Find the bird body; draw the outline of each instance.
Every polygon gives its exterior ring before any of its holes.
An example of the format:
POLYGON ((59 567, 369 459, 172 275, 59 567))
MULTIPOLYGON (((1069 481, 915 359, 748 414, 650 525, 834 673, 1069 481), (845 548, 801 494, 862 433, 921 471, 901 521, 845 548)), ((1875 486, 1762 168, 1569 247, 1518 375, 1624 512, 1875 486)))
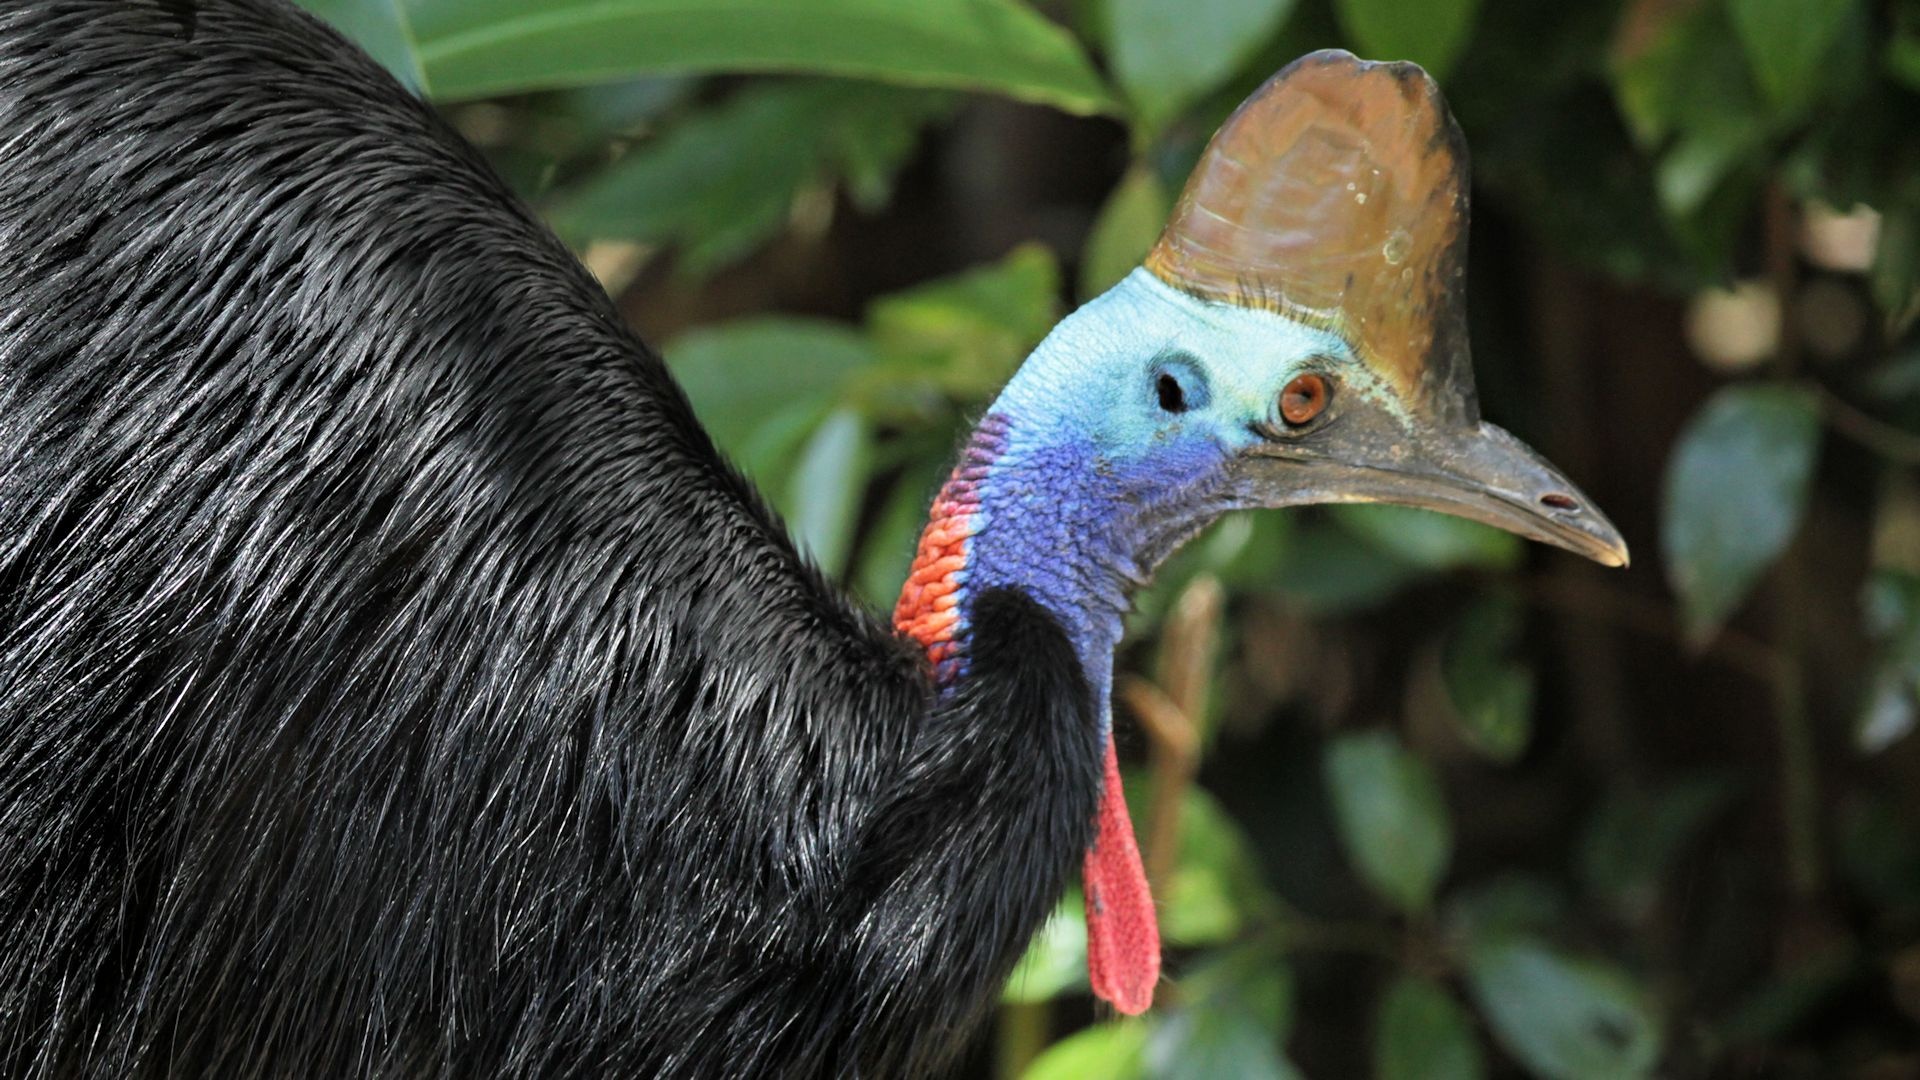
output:
MULTIPOLYGON (((0 5, 0 1073, 11 1076, 893 1076, 935 1069, 970 1033, 1084 855, 1097 989, 1126 1009, 1143 1008, 1158 969, 1151 908, 1119 797, 1106 692, 1127 595, 1168 552, 1222 511, 1348 496, 1428 501, 1593 552, 1619 543, 1598 517, 1536 519, 1460 493, 1497 465, 1526 484, 1565 483, 1459 409, 1441 426, 1338 327, 1275 305, 1233 303, 1149 269, 1062 321, 985 416, 939 499, 891 632, 810 568, 748 483, 718 455, 674 382, 573 257, 438 117, 336 34, 277 0, 14 0, 0 5), (1342 480, 1385 430, 1404 448, 1450 438, 1444 481, 1342 480), (1305 379, 1340 387, 1321 419, 1293 426, 1286 393, 1305 379)), ((1378 84, 1380 68, 1307 66, 1378 84)))

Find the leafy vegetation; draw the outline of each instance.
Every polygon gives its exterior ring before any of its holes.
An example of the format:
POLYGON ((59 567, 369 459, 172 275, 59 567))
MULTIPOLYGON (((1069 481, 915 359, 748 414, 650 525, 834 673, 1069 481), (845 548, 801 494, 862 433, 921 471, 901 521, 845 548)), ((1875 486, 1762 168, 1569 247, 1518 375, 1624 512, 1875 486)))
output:
POLYGON ((1358 506, 1230 519, 1178 555, 1139 602, 1117 692, 1135 818, 1162 910, 1170 973, 1153 1014, 1131 1022, 1099 1017, 1088 998, 1078 896, 1070 896, 1008 986, 995 1036, 965 1065, 970 1075, 1069 1077, 1911 1075, 1920 992, 1920 334, 1920 3, 1915 0, 1060 0, 305 0, 446 114, 550 220, 666 355, 718 442, 760 483, 817 562, 885 609, 956 437, 1071 300, 1097 295, 1141 260, 1210 131, 1246 93, 1298 53, 1328 45, 1421 62, 1442 79, 1475 154, 1474 336, 1486 410, 1568 468, 1635 540, 1639 566, 1612 575, 1480 527, 1416 511, 1358 506))

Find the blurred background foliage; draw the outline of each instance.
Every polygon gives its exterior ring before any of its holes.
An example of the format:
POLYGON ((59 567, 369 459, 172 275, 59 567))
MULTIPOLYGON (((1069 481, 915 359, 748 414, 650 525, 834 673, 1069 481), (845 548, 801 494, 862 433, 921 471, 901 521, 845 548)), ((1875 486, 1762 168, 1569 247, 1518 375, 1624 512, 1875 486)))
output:
POLYGON ((1116 694, 1135 814, 1163 912, 1170 973, 1151 1016, 1122 1022, 1101 1014, 1085 991, 1084 933, 1074 895, 1007 988, 1000 1021, 962 1074, 1037 1077, 1920 1076, 1920 766, 1920 335, 1920 0, 306 0, 440 108, 554 224, 673 367, 718 440, 767 491, 815 559, 883 611, 900 583, 924 510, 963 428, 1060 314, 1138 263, 1208 135, 1242 96, 1296 55, 1321 46, 1418 61, 1442 81, 1476 156, 1471 288, 1477 365, 1486 412, 1546 452, 1617 518, 1640 557, 1630 572, 1607 572, 1450 518, 1364 506, 1228 519, 1177 557, 1138 605, 1116 694))

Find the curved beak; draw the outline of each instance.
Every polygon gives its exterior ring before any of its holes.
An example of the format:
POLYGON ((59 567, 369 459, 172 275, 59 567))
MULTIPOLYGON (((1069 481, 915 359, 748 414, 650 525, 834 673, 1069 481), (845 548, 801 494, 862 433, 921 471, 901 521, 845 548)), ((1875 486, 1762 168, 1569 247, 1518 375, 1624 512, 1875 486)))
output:
POLYGON ((1361 423, 1336 424, 1299 441, 1268 440, 1243 459, 1241 496, 1261 506, 1280 506, 1338 502, 1380 502, 1423 508, 1470 519, 1586 556, 1610 568, 1629 565, 1629 549, 1617 529, 1563 474, 1515 437, 1495 425, 1482 422, 1410 434, 1396 424, 1366 424, 1361 416, 1345 417, 1361 423))

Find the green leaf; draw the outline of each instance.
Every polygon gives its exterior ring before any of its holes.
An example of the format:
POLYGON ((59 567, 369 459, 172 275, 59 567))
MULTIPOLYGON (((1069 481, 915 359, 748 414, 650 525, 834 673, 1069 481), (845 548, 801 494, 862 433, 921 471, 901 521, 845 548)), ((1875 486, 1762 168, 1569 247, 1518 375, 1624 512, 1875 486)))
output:
POLYGON ((1258 946, 1218 953, 1181 979, 1181 1004, 1165 1013, 1151 1030, 1144 1055, 1149 1075, 1157 1080, 1208 1080, 1232 1076, 1238 1080, 1298 1080, 1298 1073, 1279 1050, 1291 1026, 1293 1006, 1292 976, 1283 959, 1258 946))
POLYGON ((1723 809, 1733 794, 1733 786, 1724 778, 1710 775, 1647 790, 1617 789, 1607 796, 1586 829, 1579 849, 1581 874, 1588 887, 1629 918, 1637 921, 1648 916, 1657 900, 1661 879, 1717 812, 1723 809))
POLYGON ((573 191, 562 194, 549 209, 550 221, 573 241, 613 238, 682 245, 682 267, 692 273, 709 272, 748 253, 784 228, 798 195, 845 177, 858 200, 872 205, 885 197, 894 171, 907 159, 922 127, 952 111, 950 95, 920 91, 884 91, 840 80, 795 80, 753 84, 720 105, 693 113, 573 191))
POLYGON ((847 76, 912 86, 981 90, 1084 114, 1116 111, 1114 98, 1069 33, 1015 0, 646 0, 305 0, 310 9, 332 21, 409 82, 443 101, 579 86, 656 73, 788 72, 847 76))
POLYGON ((1697 646, 1711 639, 1769 566, 1790 543, 1804 511, 1816 457, 1820 427, 1818 400, 1808 391, 1784 386, 1736 385, 1717 392, 1686 426, 1668 466, 1662 536, 1669 578, 1680 598, 1687 638, 1697 646))
POLYGON ((1378 550, 1430 571, 1465 567, 1508 569, 1518 563, 1524 551, 1520 538, 1496 528, 1457 517, 1423 509, 1383 504, 1343 504, 1330 507, 1329 512, 1340 524, 1378 550))
POLYGON ((1292 9, 1294 0, 1107 0, 1108 53, 1115 73, 1133 103, 1141 125, 1154 131, 1241 68, 1278 29, 1292 9))
POLYGON ((1086 987, 1088 981, 1087 962, 1087 940, 1082 893, 1076 888, 1068 891, 1043 928, 1034 938, 1004 988, 1001 999, 1004 1003, 1021 1004, 1044 1002, 1069 991, 1086 987))
POLYGON ((1864 753, 1879 753, 1912 732, 1920 709, 1920 574, 1883 567, 1874 571, 1867 583, 1863 606, 1869 635, 1877 644, 1877 657, 1869 679, 1867 695, 1855 725, 1855 745, 1864 753))
POLYGON ((1597 1080, 1650 1075, 1659 1058, 1663 1027, 1644 994, 1625 973, 1609 965, 1566 955, 1543 943, 1522 937, 1505 937, 1477 943, 1468 958, 1469 982, 1476 1000, 1501 1044, 1527 1069, 1550 1080, 1597 1080))
POLYGON ((1452 629, 1442 649, 1442 675, 1455 720, 1467 744, 1490 759, 1507 765, 1523 754, 1531 735, 1534 677, 1530 669, 1510 658, 1521 629, 1521 611, 1512 596, 1497 594, 1483 599, 1465 612, 1452 629))
POLYGON ((879 299, 868 309, 868 321, 876 346, 891 361, 918 372, 931 373, 946 392, 959 400, 983 400, 998 390, 1029 351, 1049 332, 1058 317, 1059 269, 1051 252, 1039 244, 1021 244, 1000 261, 879 299))
POLYGON ((1171 206, 1170 196, 1155 170, 1143 164, 1135 164, 1112 191, 1095 220, 1081 255, 1079 291, 1082 300, 1091 299, 1119 282, 1141 264, 1162 230, 1171 206))
POLYGON ((1542 878, 1511 872, 1452 891, 1447 904, 1446 925, 1450 936, 1471 942, 1528 933, 1544 933, 1564 924, 1569 916, 1569 902, 1557 886, 1542 878))
POLYGON ((1323 519, 1307 518, 1291 535, 1281 551, 1279 568, 1268 580, 1308 613, 1344 613, 1364 609, 1381 603, 1423 575, 1420 568, 1365 544, 1354 544, 1351 533, 1323 519))
POLYGON ((1403 975, 1396 981, 1381 1002, 1376 1022, 1373 1056, 1376 1080, 1475 1080, 1486 1075, 1485 1061, 1468 1016, 1444 988, 1420 976, 1403 975))
POLYGON ((1099 1077, 1105 1080, 1140 1080, 1145 1074, 1141 1056, 1148 1036, 1148 1024, 1141 1021, 1119 1021, 1089 1027, 1052 1045, 1029 1065, 1022 1080, 1083 1080, 1090 1077, 1099 1077))
POLYGON ((926 524, 931 501, 941 477, 945 475, 944 466, 922 463, 910 469, 896 480, 870 532, 862 541, 862 551, 856 583, 862 597, 870 607, 883 611, 890 611, 907 576, 919 537, 926 524))
POLYGON ((1401 0, 1336 0, 1335 7, 1342 27, 1362 55, 1377 60, 1413 60, 1435 78, 1443 80, 1468 41, 1480 0, 1424 0, 1415 4, 1401 0))
POLYGON ((1195 786, 1187 790, 1180 818, 1180 845, 1175 867, 1159 898, 1162 937, 1171 945, 1187 947, 1224 942, 1233 938, 1243 926, 1248 915, 1270 910, 1275 902, 1252 868, 1256 863, 1242 830, 1206 791, 1195 786))
POLYGON ((420 63, 403 0, 296 0, 298 5, 329 24, 360 47, 416 94, 424 96, 428 91, 426 75, 420 63))
POLYGON ((670 370, 687 394, 704 427, 724 452, 745 464, 772 417, 791 411, 811 414, 808 429, 838 401, 849 378, 875 363, 875 355, 862 335, 846 325, 823 320, 763 317, 734 321, 689 332, 673 341, 665 351, 670 370))
POLYGON ((1855 8, 1854 0, 1729 0, 1729 13, 1758 83, 1779 111, 1795 116, 1815 99, 1825 70, 1824 62, 1848 16, 1855 8))
POLYGON ((1419 912, 1427 910, 1449 859, 1452 843, 1450 822, 1438 783, 1424 761, 1405 750, 1389 732, 1371 732, 1345 736, 1332 743, 1327 750, 1326 773, 1342 841, 1363 879, 1378 894, 1405 912, 1419 912))
POLYGON ((839 409, 830 414, 813 434, 801 452, 785 498, 779 502, 800 549, 837 577, 844 569, 861 499, 869 480, 868 465, 872 452, 871 437, 864 420, 852 409, 839 409))

